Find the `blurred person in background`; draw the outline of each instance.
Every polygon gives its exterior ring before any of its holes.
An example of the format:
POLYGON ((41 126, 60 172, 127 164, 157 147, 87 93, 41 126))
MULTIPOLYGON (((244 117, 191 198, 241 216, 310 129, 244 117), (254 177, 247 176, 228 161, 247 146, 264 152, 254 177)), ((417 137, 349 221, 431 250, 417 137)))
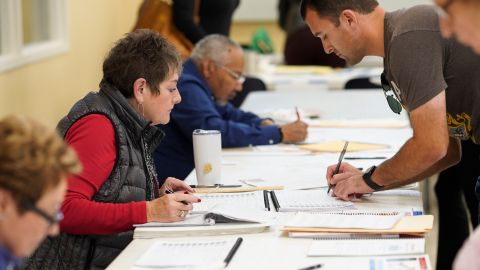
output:
POLYGON ((0 270, 10 269, 21 264, 21 260, 31 255, 40 243, 48 236, 56 236, 59 232, 58 222, 63 218, 60 208, 67 186, 66 179, 70 174, 79 172, 80 164, 74 151, 64 143, 55 131, 29 118, 17 116, 8 116, 0 120, 0 270))

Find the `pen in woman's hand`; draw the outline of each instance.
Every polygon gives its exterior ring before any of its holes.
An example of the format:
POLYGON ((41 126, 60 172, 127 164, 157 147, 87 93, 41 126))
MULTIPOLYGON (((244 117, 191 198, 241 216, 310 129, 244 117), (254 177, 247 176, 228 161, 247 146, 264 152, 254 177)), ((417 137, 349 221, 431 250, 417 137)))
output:
MULTIPOLYGON (((169 189, 165 189, 165 193, 168 194, 172 194, 175 192, 169 189)), ((184 200, 180 202, 184 204, 184 205, 188 205, 189 203, 187 201, 184 200)))

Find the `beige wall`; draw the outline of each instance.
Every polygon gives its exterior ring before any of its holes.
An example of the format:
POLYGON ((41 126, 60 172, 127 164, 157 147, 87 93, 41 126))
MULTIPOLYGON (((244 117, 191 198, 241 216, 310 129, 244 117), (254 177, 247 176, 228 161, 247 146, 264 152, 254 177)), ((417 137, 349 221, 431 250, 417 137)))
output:
MULTIPOLYGON (((88 91, 97 90, 102 74, 101 67, 104 57, 113 43, 133 27, 141 0, 84 0, 80 1, 69 1, 68 12, 70 43, 70 50, 66 53, 44 60, 5 72, 0 74, 0 117, 13 113, 32 116, 54 127, 58 121, 78 99, 84 96, 88 91)), ((249 23, 244 22, 233 25, 231 33, 232 38, 237 41, 248 44, 252 34, 257 27, 264 26, 271 36, 278 53, 283 47, 283 34, 275 23, 249 23)))
POLYGON ((0 73, 0 117, 12 113, 33 116, 52 126, 67 112, 74 102, 91 90, 96 90, 101 76, 101 66, 104 56, 115 40, 131 29, 136 18, 136 13, 141 0, 126 0, 122 1, 114 0, 84 0, 80 1, 68 1, 70 45, 70 49, 67 53, 2 73, 0 73))

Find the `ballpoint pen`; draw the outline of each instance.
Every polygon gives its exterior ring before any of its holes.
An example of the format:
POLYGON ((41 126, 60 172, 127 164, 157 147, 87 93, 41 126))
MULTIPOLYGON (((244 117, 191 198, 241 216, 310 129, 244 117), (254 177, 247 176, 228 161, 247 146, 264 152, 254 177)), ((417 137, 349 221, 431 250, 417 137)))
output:
POLYGON ((267 190, 263 190, 264 200, 265 207, 269 212, 270 210, 270 208, 268 196, 268 192, 267 190))
POLYGON ((242 187, 242 185, 229 185, 219 184, 215 184, 213 185, 190 185, 190 187, 195 188, 228 188, 242 187))
POLYGON ((300 268, 299 270, 310 270, 317 269, 323 267, 323 264, 314 264, 316 265, 307 266, 309 267, 300 268))
POLYGON ((296 117, 297 115, 297 121, 300 121, 300 114, 298 108, 299 107, 295 107, 296 117))
POLYGON ((271 197, 272 197, 272 201, 274 205, 276 212, 279 212, 280 206, 277 198, 274 191, 270 191, 271 197))
MULTIPOLYGON (((348 143, 350 142, 346 141, 340 155, 336 168, 333 174, 334 175, 338 174, 339 172, 340 166, 347 149, 348 145, 348 143)), ((329 194, 332 187, 333 186, 329 184, 328 191, 327 189, 327 194, 329 194)))
POLYGON ((348 160, 359 160, 363 159, 367 160, 372 159, 387 159, 387 157, 381 156, 376 156, 374 157, 346 157, 343 159, 348 160))
POLYGON ((224 260, 225 267, 227 267, 229 263, 237 251, 239 247, 243 240, 243 238, 239 237, 236 241, 232 248, 229 252, 225 259, 224 260))
MULTIPOLYGON (((166 194, 173 194, 174 192, 174 191, 167 189, 165 191, 166 194)), ((184 205, 188 205, 189 203, 187 201, 183 200, 179 202, 183 203, 184 205)))

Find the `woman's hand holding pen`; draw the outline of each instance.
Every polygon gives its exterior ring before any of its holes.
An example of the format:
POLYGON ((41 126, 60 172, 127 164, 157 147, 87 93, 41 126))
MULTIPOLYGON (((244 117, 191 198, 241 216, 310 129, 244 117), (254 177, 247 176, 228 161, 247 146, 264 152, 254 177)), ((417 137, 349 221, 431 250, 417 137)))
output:
POLYGON ((327 168, 327 172, 326 176, 328 184, 332 187, 332 195, 340 198, 344 200, 350 201, 359 196, 363 194, 370 193, 374 191, 366 185, 362 177, 364 173, 348 163, 340 163, 339 173, 335 174, 337 164, 332 165, 327 168))
POLYGON ((168 177, 160 189, 160 196, 167 194, 166 190, 175 191, 188 191, 189 193, 193 193, 196 191, 187 184, 185 182, 173 177, 168 177))
POLYGON ((151 201, 147 202, 147 222, 174 222, 183 220, 186 216, 193 208, 192 203, 197 203, 201 201, 201 199, 195 196, 190 194, 196 192, 192 188, 183 181, 172 177, 168 177, 162 186, 159 191, 161 197, 151 201))
POLYGON ((184 220, 186 215, 193 209, 193 203, 197 203, 201 201, 201 199, 195 196, 190 194, 186 191, 182 192, 177 192, 165 195, 161 197, 151 201, 147 201, 147 222, 172 222, 184 220))

